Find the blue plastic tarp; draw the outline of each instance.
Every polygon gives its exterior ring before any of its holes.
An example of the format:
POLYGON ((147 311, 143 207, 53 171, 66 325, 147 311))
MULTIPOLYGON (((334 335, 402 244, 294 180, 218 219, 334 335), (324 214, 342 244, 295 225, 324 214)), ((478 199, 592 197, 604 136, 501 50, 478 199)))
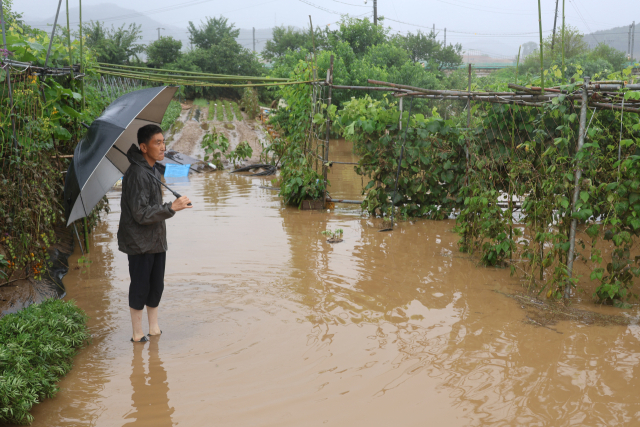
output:
POLYGON ((187 177, 189 173, 190 164, 181 165, 179 164, 174 164, 168 163, 165 170, 164 175, 166 177, 187 177))

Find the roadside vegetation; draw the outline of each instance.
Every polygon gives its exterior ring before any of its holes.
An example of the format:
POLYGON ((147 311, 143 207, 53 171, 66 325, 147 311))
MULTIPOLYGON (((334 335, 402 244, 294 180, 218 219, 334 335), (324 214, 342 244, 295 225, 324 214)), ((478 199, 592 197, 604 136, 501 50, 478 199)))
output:
POLYGON ((73 358, 78 350, 91 338, 86 326, 86 314, 73 303, 60 300, 48 300, 40 304, 34 304, 14 314, 7 315, 0 319, 0 422, 12 424, 30 424, 34 418, 29 412, 33 406, 47 398, 53 398, 59 389, 56 383, 71 370, 73 358))

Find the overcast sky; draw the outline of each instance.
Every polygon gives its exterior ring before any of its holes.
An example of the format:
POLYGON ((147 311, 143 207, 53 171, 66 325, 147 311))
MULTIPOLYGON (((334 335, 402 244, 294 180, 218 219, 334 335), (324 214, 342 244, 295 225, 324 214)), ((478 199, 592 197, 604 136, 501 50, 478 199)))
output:
MULTIPOLYGON (((515 47, 528 41, 537 41, 538 23, 537 1, 491 0, 378 0, 378 15, 386 17, 385 25, 391 27, 394 32, 402 32, 431 29, 434 24, 441 38, 447 28, 447 43, 457 43, 477 49, 479 45, 486 53, 503 52, 505 46, 515 47)), ((331 0, 132 0, 83 0, 83 6, 111 3, 143 13, 160 22, 186 28, 189 21, 199 22, 203 17, 223 15, 240 28, 267 28, 277 25, 290 25, 308 28, 310 14, 316 26, 335 25, 341 14, 364 17, 372 17, 373 0, 331 0)), ((577 27, 585 33, 631 24, 634 19, 638 22, 636 34, 636 47, 640 42, 640 0, 610 0, 606 2, 591 0, 566 0, 566 22, 577 27)), ((54 15, 58 0, 14 0, 14 10, 24 13, 26 20, 45 19, 54 15)), ((552 31, 556 0, 542 0, 542 25, 545 36, 552 31)), ((558 26, 561 26, 562 4, 560 0, 558 26)), ((70 7, 77 7, 77 0, 69 0, 70 7)))

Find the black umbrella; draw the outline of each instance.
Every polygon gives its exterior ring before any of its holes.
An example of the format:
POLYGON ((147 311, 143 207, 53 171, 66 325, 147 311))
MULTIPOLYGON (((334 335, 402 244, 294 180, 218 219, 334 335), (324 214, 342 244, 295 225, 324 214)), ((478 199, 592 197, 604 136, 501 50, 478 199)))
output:
MULTIPOLYGON (((64 192, 65 210, 68 225, 76 220, 87 216, 101 199, 124 174, 130 165, 125 153, 133 143, 137 145, 137 132, 140 127, 150 124, 160 124, 170 102, 178 88, 174 87, 157 87, 136 91, 123 95, 108 106, 102 114, 90 125, 87 133, 77 146, 66 176, 64 192)), ((172 191, 177 198, 180 195, 172 191)))

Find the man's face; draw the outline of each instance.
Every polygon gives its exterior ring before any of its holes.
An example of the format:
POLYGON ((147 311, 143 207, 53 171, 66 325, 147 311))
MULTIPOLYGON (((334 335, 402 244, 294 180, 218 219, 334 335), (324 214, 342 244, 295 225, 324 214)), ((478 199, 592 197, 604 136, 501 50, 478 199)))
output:
POLYGON ((140 144, 140 149, 146 156, 154 161, 161 161, 164 159, 164 155, 166 148, 164 142, 164 137, 162 133, 157 133, 151 137, 148 143, 144 144, 140 144))

